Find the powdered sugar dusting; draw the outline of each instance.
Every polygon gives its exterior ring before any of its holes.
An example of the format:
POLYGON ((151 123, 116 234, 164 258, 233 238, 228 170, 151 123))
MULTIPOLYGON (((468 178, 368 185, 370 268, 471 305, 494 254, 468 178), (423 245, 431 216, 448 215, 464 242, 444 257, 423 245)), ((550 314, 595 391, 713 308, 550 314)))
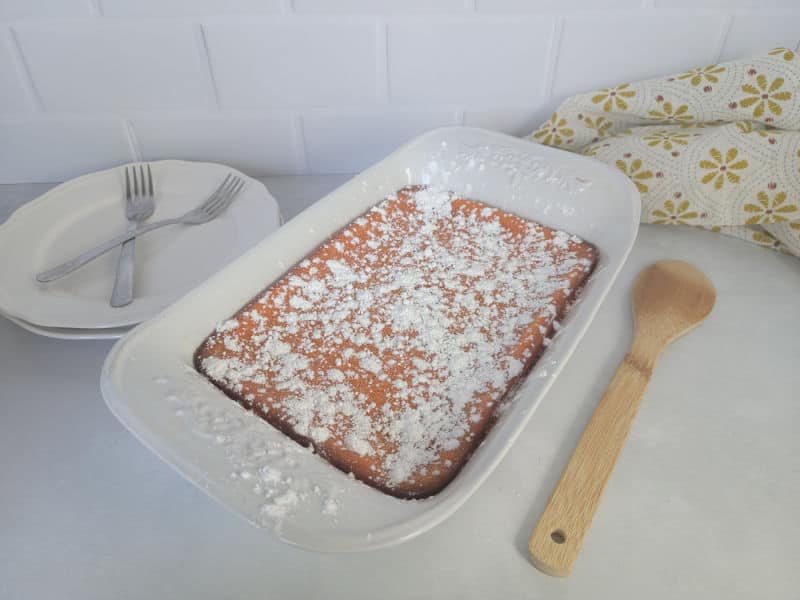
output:
MULTIPOLYGON (((437 477, 452 476, 486 429, 510 386, 529 368, 560 308, 593 266, 581 240, 472 201, 464 201, 441 189, 403 190, 377 206, 327 242, 231 320, 220 325, 201 348, 200 368, 208 377, 292 435, 312 442, 319 452, 343 468, 356 472, 360 479, 387 490, 402 490, 405 495, 422 495, 437 477)), ((270 510, 279 511, 295 499, 277 495, 270 510)))
MULTIPOLYGON (((260 524, 280 528, 284 518, 293 514, 302 504, 316 502, 321 514, 334 518, 338 511, 338 502, 335 498, 341 490, 323 488, 311 482, 297 467, 300 457, 313 451, 297 444, 288 438, 281 440, 268 439, 263 430, 264 423, 237 405, 220 407, 191 396, 168 393, 164 399, 173 405, 176 416, 188 421, 193 431, 224 450, 229 463, 229 478, 257 498, 260 508, 258 518, 260 524)), ((166 377, 161 384, 169 383, 166 377)))

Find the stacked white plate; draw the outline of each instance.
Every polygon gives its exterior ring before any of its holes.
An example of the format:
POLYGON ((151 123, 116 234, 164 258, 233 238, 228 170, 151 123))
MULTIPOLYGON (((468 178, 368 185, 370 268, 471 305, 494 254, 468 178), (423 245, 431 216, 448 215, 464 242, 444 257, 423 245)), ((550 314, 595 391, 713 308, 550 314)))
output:
POLYGON ((159 161, 151 163, 155 187, 155 211, 149 222, 178 216, 202 203, 219 185, 228 173, 233 172, 248 181, 245 188, 229 209, 215 220, 200 226, 170 226, 148 234, 136 242, 135 300, 126 307, 112 308, 109 303, 119 251, 110 252, 60 280, 43 284, 35 280, 36 273, 56 265, 126 230, 124 186, 124 166, 84 176, 64 183, 18 209, 0 228, 0 313, 31 332, 51 337, 73 339, 119 338, 135 325, 154 316, 198 284, 279 228, 281 220, 278 204, 261 183, 223 165, 180 161, 159 161))

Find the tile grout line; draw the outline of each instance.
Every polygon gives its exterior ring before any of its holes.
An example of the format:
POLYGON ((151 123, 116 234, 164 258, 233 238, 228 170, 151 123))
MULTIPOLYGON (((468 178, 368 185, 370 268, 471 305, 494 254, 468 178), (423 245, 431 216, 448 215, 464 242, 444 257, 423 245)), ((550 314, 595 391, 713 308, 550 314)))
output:
POLYGON ((133 125, 130 119, 124 117, 123 121, 127 139, 129 148, 134 162, 142 162, 142 154, 140 145, 133 125))
POLYGON ((718 63, 720 60, 724 51, 734 19, 733 15, 729 14, 724 15, 719 34, 719 38, 717 42, 717 47, 715 51, 713 63, 718 63))
POLYGON ((558 62, 564 26, 564 17, 558 16, 554 21, 551 36, 550 45, 548 51, 547 62, 541 97, 542 102, 548 102, 552 97, 553 89, 558 62))
POLYGON ((31 72, 23 53, 21 45, 13 26, 8 26, 8 32, 16 65, 18 70, 21 70, 21 77, 29 100, 32 106, 33 112, 40 113, 46 112, 45 105, 38 89, 35 83, 31 72))
POLYGON ((292 119, 294 132, 295 146, 295 162, 301 175, 307 175, 311 174, 306 148, 305 133, 305 126, 303 118, 300 114, 295 114, 292 119))
POLYGON ((198 49, 204 61, 206 68, 205 72, 211 89, 213 108, 218 111, 221 107, 218 87, 215 78, 209 52, 205 29, 203 23, 200 22, 196 24, 198 28, 197 33, 199 47, 198 49))
POLYGON ((382 100, 385 105, 390 103, 389 59, 388 50, 388 39, 389 35, 388 30, 389 26, 387 21, 380 19, 376 22, 376 36, 375 40, 376 48, 376 94, 379 100, 382 100))

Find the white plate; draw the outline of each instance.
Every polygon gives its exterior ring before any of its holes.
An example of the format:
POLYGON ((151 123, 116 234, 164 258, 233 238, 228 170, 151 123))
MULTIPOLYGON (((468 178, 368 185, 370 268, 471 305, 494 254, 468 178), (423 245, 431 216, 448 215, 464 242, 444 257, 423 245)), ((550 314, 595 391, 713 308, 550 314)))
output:
POLYGON ((47 327, 39 326, 9 315, 1 315, 20 327, 30 332, 41 336, 58 339, 73 340, 93 340, 118 339, 122 337, 131 330, 132 327, 90 328, 85 329, 81 328, 69 328, 47 327))
MULTIPOLYGON (((167 227, 147 235, 138 242, 134 302, 123 308, 110 308, 109 302, 119 251, 113 251, 60 280, 45 284, 35 281, 35 273, 55 265, 125 229, 123 188, 124 173, 121 167, 84 176, 62 184, 17 210, 0 228, 0 311, 40 327, 73 328, 104 328, 128 326, 150 318, 279 227, 280 217, 278 205, 261 183, 250 178, 242 194, 222 216, 205 225, 167 227)), ((205 200, 228 173, 235 170, 219 164, 175 161, 161 161, 152 163, 156 195, 156 210, 150 221, 179 215, 205 200)))
POLYGON ((448 128, 426 133, 316 203, 270 237, 152 320, 138 327, 114 346, 104 366, 100 385, 109 408, 144 444, 219 502, 254 524, 268 527, 286 542, 321 551, 350 551, 372 549, 399 543, 433 527, 457 509, 489 475, 515 440, 588 326, 629 253, 638 231, 640 199, 630 181, 617 171, 597 161, 492 132, 466 128, 448 128), (516 398, 457 477, 440 493, 426 500, 408 501, 390 497, 346 476, 225 396, 191 368, 193 352, 218 321, 225 319, 324 240, 387 195, 408 184, 434 184, 579 235, 599 247, 599 265, 558 333, 518 392, 516 398), (278 520, 264 514, 264 488, 277 489, 288 513, 278 520), (281 486, 289 475, 302 500, 295 506, 274 481, 276 469, 282 473, 281 486), (333 498, 339 510, 334 515, 326 514, 325 502, 333 498))

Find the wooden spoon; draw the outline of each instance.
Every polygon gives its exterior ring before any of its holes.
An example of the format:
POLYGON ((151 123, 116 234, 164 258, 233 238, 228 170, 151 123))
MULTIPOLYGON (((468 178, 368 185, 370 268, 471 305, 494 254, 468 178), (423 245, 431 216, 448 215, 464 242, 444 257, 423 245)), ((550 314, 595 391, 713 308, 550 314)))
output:
POLYGON ((630 349, 618 369, 583 433, 529 540, 529 552, 534 566, 549 575, 564 576, 569 574, 599 503, 600 498, 629 430, 659 354, 670 342, 694 328, 710 313, 715 301, 715 291, 709 280, 699 271, 688 263, 671 260, 656 263, 642 271, 635 282, 632 295, 635 325, 635 335, 630 349))

